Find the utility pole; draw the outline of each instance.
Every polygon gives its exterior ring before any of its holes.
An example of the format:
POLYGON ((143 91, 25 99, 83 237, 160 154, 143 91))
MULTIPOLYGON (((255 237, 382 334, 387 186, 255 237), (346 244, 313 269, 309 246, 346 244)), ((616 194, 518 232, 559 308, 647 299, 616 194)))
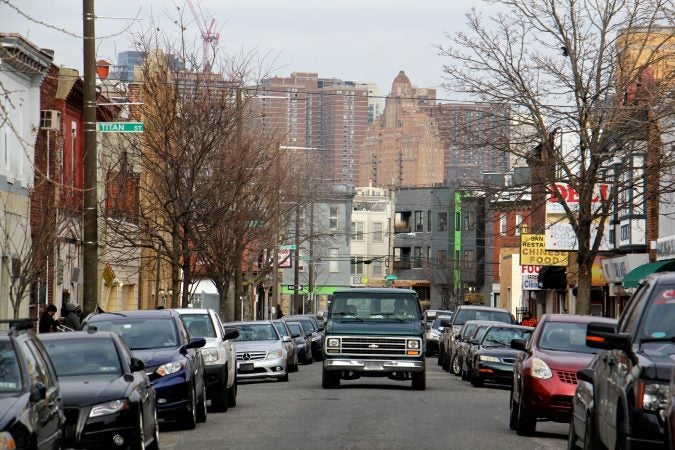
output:
POLYGON ((83 258, 83 313, 87 314, 93 312, 99 304, 98 235, 98 221, 97 206, 98 200, 96 122, 96 84, 95 23, 94 0, 83 0, 83 48, 84 78, 83 105, 84 127, 84 173, 83 258))
POLYGON ((300 295, 298 287, 299 283, 299 264, 300 230, 300 206, 298 202, 295 211, 295 239, 294 262, 294 289, 292 297, 291 308, 291 314, 296 314, 295 308, 298 303, 300 299, 300 295))
POLYGON ((313 222, 314 218, 314 205, 313 201, 308 205, 310 206, 309 219, 309 252, 308 293, 311 304, 312 312, 316 315, 318 308, 316 302, 316 298, 314 294, 314 241, 313 236, 314 226, 313 222))

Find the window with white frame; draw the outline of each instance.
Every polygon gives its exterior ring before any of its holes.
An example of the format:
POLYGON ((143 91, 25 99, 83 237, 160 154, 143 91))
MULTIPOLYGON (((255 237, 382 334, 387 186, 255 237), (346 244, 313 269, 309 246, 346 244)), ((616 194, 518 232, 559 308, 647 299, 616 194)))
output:
POLYGON ((518 236, 521 234, 522 230, 523 220, 523 216, 520 214, 516 214, 515 219, 515 235, 518 236))
POLYGON ((499 219, 500 235, 502 236, 506 236, 507 234, 507 216, 505 215, 501 215, 499 219))
POLYGON ((373 241, 376 242, 382 242, 383 240, 383 223, 379 222, 375 222, 374 224, 373 222, 373 241))
POLYGON ((383 272, 383 265, 381 261, 374 261, 371 263, 372 271, 372 275, 375 276, 382 276, 383 272))
POLYGON ((352 222, 352 239, 356 241, 363 241, 364 237, 364 222, 362 221, 354 221, 356 222, 352 222))
POLYGON ((363 261, 363 257, 359 256, 353 256, 355 257, 351 257, 351 274, 354 275, 363 275, 363 270, 364 266, 363 261))
POLYGON ((334 230, 338 228, 339 224, 338 218, 339 208, 337 207, 330 207, 329 210, 329 228, 334 230))
POLYGON ((338 265, 339 249, 337 248, 333 248, 329 249, 329 255, 328 268, 329 272, 334 273, 335 273, 339 272, 339 263, 338 265))

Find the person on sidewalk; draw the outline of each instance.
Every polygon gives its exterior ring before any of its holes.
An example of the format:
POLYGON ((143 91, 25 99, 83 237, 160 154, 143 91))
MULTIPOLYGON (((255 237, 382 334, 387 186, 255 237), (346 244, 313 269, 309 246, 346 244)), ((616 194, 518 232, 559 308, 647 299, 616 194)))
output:
POLYGON ((39 322, 39 333, 48 333, 57 331, 57 327, 58 323, 54 318, 54 316, 57 311, 57 307, 53 304, 49 304, 43 313, 40 317, 39 322))

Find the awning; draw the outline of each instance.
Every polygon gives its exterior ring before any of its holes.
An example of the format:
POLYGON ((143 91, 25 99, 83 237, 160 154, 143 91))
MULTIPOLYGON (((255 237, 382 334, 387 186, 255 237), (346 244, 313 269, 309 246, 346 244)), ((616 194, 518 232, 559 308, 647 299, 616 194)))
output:
POLYGON ((653 273, 658 272, 670 271, 675 270, 675 259, 668 259, 645 264, 635 268, 624 276, 622 285, 626 288, 631 287, 637 287, 640 281, 647 276, 653 273))

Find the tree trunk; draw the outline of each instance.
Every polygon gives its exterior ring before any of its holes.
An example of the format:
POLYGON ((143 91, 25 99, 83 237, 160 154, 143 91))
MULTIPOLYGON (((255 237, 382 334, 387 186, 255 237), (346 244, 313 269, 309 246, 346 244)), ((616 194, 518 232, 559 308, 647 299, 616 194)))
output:
MULTIPOLYGON (((239 267, 235 268, 235 272, 234 301, 234 317, 236 321, 242 320, 242 305, 243 285, 242 274, 240 264, 239 267)), ((240 261, 240 258, 237 259, 240 261)))

